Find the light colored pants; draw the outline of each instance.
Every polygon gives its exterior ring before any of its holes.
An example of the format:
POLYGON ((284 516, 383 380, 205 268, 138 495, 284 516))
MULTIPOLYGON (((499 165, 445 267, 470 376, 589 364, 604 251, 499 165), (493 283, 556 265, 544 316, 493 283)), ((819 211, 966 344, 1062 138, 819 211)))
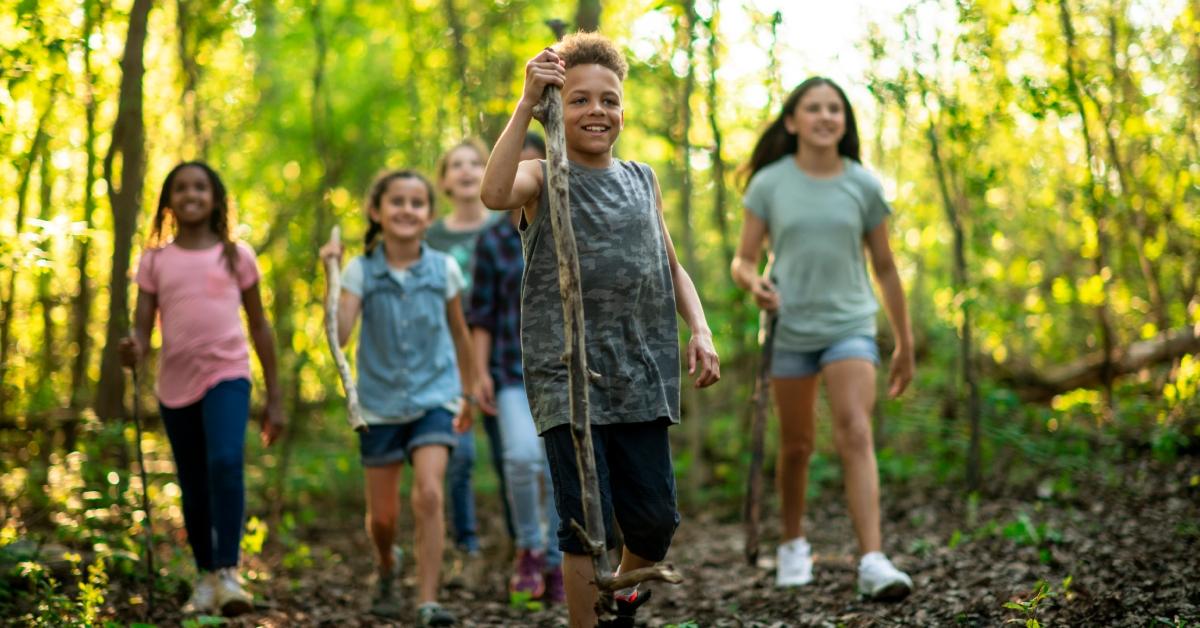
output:
POLYGON ((557 512, 552 501, 553 490, 544 446, 537 434, 524 386, 510 386, 501 389, 496 396, 508 498, 512 513, 518 548, 545 552, 547 566, 555 566, 561 563, 562 555, 553 537, 559 526, 557 512), (547 520, 547 528, 542 527, 543 511, 547 520), (545 494, 539 485, 542 479, 545 483, 545 494))

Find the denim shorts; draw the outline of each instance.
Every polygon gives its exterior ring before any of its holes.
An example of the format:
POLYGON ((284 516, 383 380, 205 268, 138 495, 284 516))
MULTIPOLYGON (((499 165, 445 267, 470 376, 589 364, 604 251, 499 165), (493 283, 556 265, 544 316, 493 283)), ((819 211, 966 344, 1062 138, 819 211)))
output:
POLYGON ((777 378, 798 378, 816 375, 827 365, 833 362, 850 359, 868 360, 878 367, 880 363, 880 353, 874 337, 858 335, 838 340, 826 348, 814 351, 801 351, 775 350, 771 360, 771 376, 777 378))
POLYGON ((370 424, 366 432, 358 432, 362 465, 367 467, 382 466, 404 462, 410 459, 413 451, 419 447, 431 445, 443 445, 452 450, 458 441, 453 429, 454 414, 443 408, 436 408, 427 412, 419 418, 408 423, 388 424, 370 424))

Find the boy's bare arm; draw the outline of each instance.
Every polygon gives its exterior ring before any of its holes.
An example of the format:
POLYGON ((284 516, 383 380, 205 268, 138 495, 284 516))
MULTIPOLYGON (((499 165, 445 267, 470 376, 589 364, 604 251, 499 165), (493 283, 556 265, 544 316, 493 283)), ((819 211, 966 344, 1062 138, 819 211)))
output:
POLYGON ((654 182, 658 215, 661 230, 671 271, 676 300, 677 311, 689 327, 692 334, 687 347, 688 373, 696 375, 695 382, 696 387, 701 388, 711 385, 720 379, 719 358, 715 350, 710 330, 695 286, 689 275, 679 262, 665 221, 661 191, 655 174, 654 182))

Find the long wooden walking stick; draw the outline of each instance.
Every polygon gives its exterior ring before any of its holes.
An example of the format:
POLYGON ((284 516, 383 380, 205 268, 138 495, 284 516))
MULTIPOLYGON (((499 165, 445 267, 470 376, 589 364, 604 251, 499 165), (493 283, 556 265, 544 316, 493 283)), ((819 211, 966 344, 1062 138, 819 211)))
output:
POLYGON ((154 564, 152 517, 148 493, 149 487, 142 442, 143 433, 140 414, 139 385, 139 369, 136 365, 131 368, 133 393, 131 414, 135 429, 136 456, 142 488, 141 493, 142 509, 144 513, 144 552, 146 568, 147 586, 147 618, 154 612, 154 594, 156 586, 156 572, 154 564))
MULTIPOLYGON (((338 314, 340 291, 340 271, 338 258, 330 256, 323 260, 326 274, 327 290, 325 301, 325 326, 327 339, 346 395, 348 410, 347 418, 350 425, 355 431, 364 431, 368 429, 362 415, 357 393, 357 388, 353 379, 348 362, 341 348, 338 335, 338 314)), ((340 243, 340 229, 335 225, 331 231, 331 242, 340 243)))
POLYGON ((662 565, 634 570, 614 578, 605 547, 605 529, 590 426, 588 383, 591 377, 587 368, 585 344, 585 325, 578 254, 569 207, 568 173, 561 94, 558 87, 548 86, 534 111, 534 116, 544 127, 547 150, 547 176, 543 193, 547 195, 553 239, 556 245, 559 284, 564 316, 564 361, 568 370, 570 427, 581 482, 584 525, 572 519, 570 525, 592 557, 597 587, 601 593, 598 597, 596 609, 598 620, 611 620, 615 615, 615 601, 609 593, 650 580, 661 580, 674 583, 682 582, 682 577, 668 566, 662 565))
POLYGON ((765 311, 760 313, 760 341, 762 345, 762 356, 754 394, 754 414, 751 433, 751 457, 747 477, 747 487, 743 511, 745 542, 744 554, 749 566, 756 566, 759 552, 759 529, 763 488, 762 470, 764 454, 765 426, 767 421, 769 394, 769 377, 773 353, 773 344, 777 320, 776 314, 765 311))

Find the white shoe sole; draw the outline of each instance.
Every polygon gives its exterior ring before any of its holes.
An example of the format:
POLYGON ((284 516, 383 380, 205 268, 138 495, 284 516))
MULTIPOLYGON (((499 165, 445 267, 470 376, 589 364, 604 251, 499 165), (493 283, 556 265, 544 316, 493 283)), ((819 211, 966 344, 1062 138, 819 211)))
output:
POLYGON ((781 589, 796 588, 812 584, 813 578, 810 577, 806 579, 797 579, 786 581, 781 581, 777 579, 775 583, 775 587, 781 589))

